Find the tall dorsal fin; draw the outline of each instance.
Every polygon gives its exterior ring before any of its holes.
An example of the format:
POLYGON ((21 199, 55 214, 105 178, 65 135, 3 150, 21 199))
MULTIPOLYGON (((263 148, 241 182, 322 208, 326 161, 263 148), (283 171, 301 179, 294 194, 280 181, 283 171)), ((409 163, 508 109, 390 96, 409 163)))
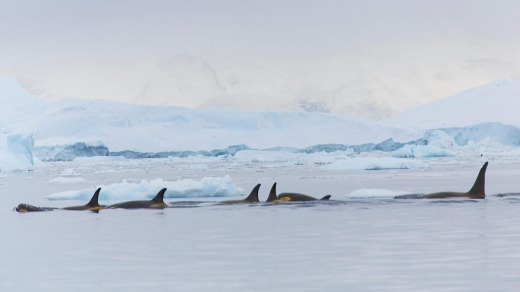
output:
POLYGON ((164 195, 167 189, 166 188, 162 188, 157 194, 151 201, 155 203, 160 203, 164 204, 164 195))
POLYGON ((469 193, 477 195, 477 197, 485 198, 485 175, 488 164, 488 162, 485 162, 480 171, 473 186, 470 190, 469 193))
POLYGON ((98 207, 100 206, 98 202, 99 195, 101 188, 98 188, 93 195, 91 199, 86 205, 86 206, 93 207, 98 207))
POLYGON ((244 199, 245 201, 254 202, 259 202, 258 194, 261 184, 257 184, 253 189, 249 195, 246 199, 244 199))
POLYGON ((270 191, 269 195, 266 201, 267 202, 272 202, 278 199, 276 193, 276 187, 277 183, 275 182, 272 187, 270 191))

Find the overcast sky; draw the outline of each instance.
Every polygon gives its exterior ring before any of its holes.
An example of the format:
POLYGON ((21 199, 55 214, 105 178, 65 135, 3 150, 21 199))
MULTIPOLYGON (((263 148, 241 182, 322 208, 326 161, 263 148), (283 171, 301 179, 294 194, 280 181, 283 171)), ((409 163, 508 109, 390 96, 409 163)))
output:
POLYGON ((460 1, 452 0, 418 1, 366 0, 360 1, 250 0, 165 1, 99 0, 79 1, 75 0, 49 1, 0 0, 0 75, 16 77, 31 92, 52 99, 71 97, 111 99, 135 103, 246 110, 300 110, 304 107, 313 107, 337 113, 377 118, 499 79, 520 77, 520 1, 460 1))

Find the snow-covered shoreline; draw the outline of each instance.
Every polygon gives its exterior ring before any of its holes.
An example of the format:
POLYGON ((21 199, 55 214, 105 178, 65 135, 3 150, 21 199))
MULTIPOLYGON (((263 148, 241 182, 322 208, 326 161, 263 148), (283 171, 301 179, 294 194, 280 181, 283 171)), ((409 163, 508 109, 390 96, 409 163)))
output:
MULTIPOLYGON (((418 108, 415 116, 411 110, 379 122, 339 115, 314 113, 264 112, 238 112, 151 106, 143 106, 96 100, 67 99, 51 103, 29 93, 12 78, 0 78, 0 102, 6 105, 2 110, 2 131, 0 153, 0 171, 30 170, 34 168, 34 161, 71 161, 80 157, 103 156, 119 156, 132 159, 204 156, 222 158, 230 157, 239 159, 297 161, 333 164, 335 169, 368 169, 354 164, 341 162, 346 155, 368 153, 364 156, 406 159, 482 154, 485 148, 491 148, 498 153, 520 146, 520 124, 509 118, 489 114, 491 99, 499 106, 514 108, 515 94, 520 91, 519 80, 500 83, 498 87, 493 83, 444 100, 441 107, 426 106, 418 108), (449 117, 443 110, 452 111, 451 102, 455 105, 475 99, 466 124, 461 126, 441 127, 449 117), (428 113, 432 122, 439 116, 439 123, 429 122, 429 128, 418 129, 425 108, 435 108, 428 113), (492 93, 504 96, 487 96, 492 93), (505 121, 516 123, 510 126, 505 121)), ((402 161, 382 168, 414 168, 422 164, 402 161)))

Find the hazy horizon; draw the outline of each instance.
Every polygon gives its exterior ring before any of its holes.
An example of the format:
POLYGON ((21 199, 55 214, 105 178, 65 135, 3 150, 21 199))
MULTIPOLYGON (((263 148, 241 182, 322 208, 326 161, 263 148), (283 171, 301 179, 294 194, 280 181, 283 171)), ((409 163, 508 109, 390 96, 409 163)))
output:
POLYGON ((27 1, 23 2, 0 0, 0 75, 16 77, 30 92, 51 99, 56 99, 69 96, 118 100, 132 103, 240 110, 262 110, 295 111, 307 106, 315 106, 319 110, 372 118, 386 117, 398 111, 452 95, 464 90, 500 79, 520 77, 520 58, 516 53, 520 47, 520 4, 513 1, 431 1, 419 3, 415 1, 176 1, 27 1))

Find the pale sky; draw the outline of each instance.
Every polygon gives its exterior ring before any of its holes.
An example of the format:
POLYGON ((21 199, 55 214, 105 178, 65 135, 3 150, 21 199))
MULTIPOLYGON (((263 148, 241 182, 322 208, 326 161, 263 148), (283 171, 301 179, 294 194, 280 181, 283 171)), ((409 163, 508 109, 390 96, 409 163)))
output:
POLYGON ((99 0, 80 1, 76 0, 48 1, 0 0, 0 75, 16 77, 20 83, 33 93, 52 99, 71 97, 110 99, 134 103, 243 110, 300 111, 305 103, 339 114, 348 114, 372 118, 381 118, 410 107, 449 96, 470 88, 497 80, 520 77, 520 1, 466 1, 366 0, 362 1, 248 0, 165 1, 99 0))

